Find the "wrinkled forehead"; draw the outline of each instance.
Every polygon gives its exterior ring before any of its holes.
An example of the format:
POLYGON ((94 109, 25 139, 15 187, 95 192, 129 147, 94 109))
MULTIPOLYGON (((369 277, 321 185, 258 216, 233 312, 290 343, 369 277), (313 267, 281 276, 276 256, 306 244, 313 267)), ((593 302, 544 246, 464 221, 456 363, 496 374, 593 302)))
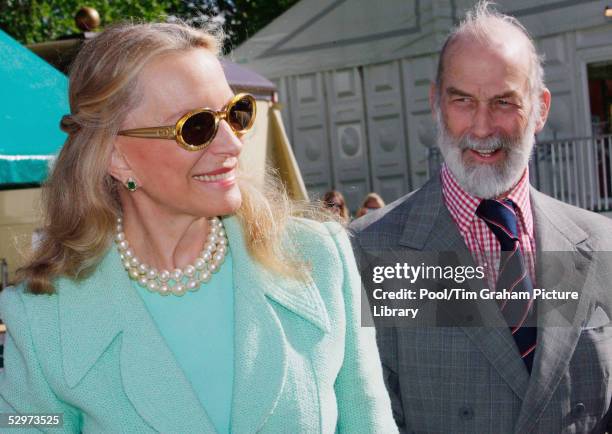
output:
POLYGON ((512 82, 512 86, 521 88, 529 83, 532 65, 532 54, 531 43, 524 34, 518 30, 513 30, 508 32, 501 32, 497 35, 492 35, 485 38, 479 38, 468 36, 459 36, 448 48, 445 54, 442 81, 443 88, 448 86, 450 81, 458 80, 470 84, 485 86, 506 81, 512 82))

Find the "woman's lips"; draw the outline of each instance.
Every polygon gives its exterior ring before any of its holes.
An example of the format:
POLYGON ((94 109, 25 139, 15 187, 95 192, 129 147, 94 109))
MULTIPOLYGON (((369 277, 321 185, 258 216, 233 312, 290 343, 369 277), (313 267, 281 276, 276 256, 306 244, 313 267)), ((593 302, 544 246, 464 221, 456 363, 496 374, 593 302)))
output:
POLYGON ((224 168, 218 170, 199 175, 194 175, 193 178, 199 181, 206 182, 214 182, 229 181, 233 181, 235 177, 235 173, 233 169, 228 168, 224 168))

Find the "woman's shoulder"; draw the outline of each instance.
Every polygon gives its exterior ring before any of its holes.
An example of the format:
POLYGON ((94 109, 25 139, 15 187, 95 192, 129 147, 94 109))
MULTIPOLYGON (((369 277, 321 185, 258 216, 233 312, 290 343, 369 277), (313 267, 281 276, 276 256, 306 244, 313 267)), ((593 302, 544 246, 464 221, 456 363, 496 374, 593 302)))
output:
POLYGON ((324 268, 335 268, 342 267, 342 263, 349 261, 353 258, 351 244, 346 229, 339 223, 332 221, 321 222, 303 218, 292 218, 289 225, 289 231, 294 245, 296 245, 302 257, 311 260, 315 258, 321 258, 320 266, 324 268))

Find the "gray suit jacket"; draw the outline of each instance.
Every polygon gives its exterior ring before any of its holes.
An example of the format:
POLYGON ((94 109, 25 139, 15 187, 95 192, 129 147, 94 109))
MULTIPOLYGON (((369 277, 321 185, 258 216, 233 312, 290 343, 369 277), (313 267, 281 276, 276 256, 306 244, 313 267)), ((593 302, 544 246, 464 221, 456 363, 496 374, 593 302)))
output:
MULTIPOLYGON (((531 377, 527 372, 507 327, 377 327, 378 341, 387 387, 391 397, 395 418, 402 431, 409 433, 578 433, 603 432, 610 429, 612 390, 612 265, 608 254, 596 254, 602 251, 612 251, 612 221, 602 216, 565 204, 532 189, 530 194, 535 224, 537 260, 543 258, 542 251, 575 252, 573 281, 563 281, 564 285, 582 288, 579 305, 568 322, 555 314, 538 316, 538 345, 531 377)), ((409 250, 414 251, 456 251, 464 257, 471 256, 443 201, 439 176, 435 176, 420 189, 375 212, 351 223, 353 248, 361 265, 372 252, 409 250)), ((536 268, 538 287, 547 287, 546 267, 538 262, 536 268)), ((495 301, 491 301, 489 315, 501 317, 495 301)), ((538 312, 546 306, 538 302, 538 312)))

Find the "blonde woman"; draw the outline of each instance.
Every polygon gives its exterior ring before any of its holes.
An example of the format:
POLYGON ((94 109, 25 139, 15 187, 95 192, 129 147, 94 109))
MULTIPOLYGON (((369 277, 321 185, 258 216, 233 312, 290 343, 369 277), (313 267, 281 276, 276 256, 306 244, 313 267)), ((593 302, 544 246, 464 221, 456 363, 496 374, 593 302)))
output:
POLYGON ((356 219, 366 214, 371 211, 385 207, 385 203, 380 195, 374 192, 371 192, 365 197, 360 208, 358 210, 356 214, 356 219))
POLYGON ((71 114, 61 122, 69 135, 44 191, 45 228, 40 245, 21 273, 22 283, 0 294, 0 316, 8 327, 4 371, 0 376, 0 413, 62 413, 64 432, 175 432, 186 433, 305 432, 396 432, 385 390, 373 329, 360 327, 360 283, 348 239, 340 226, 290 218, 291 205, 283 193, 270 187, 260 191, 241 179, 237 162, 243 145, 239 137, 252 126, 256 104, 250 95, 232 94, 216 56, 219 41, 213 34, 178 24, 131 24, 110 28, 86 44, 75 60, 70 79, 71 114))

